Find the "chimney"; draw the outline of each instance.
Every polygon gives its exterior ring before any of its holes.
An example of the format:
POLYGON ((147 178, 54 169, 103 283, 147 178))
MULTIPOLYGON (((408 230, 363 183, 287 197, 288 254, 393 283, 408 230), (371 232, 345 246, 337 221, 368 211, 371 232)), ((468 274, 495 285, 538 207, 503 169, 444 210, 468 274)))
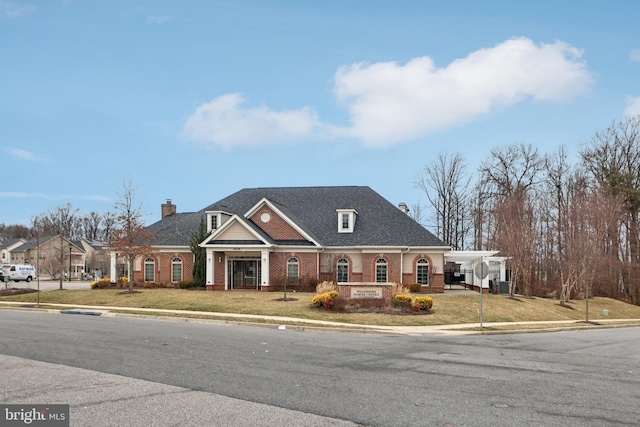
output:
POLYGON ((164 218, 168 216, 172 215, 176 213, 176 205, 173 205, 171 199, 167 199, 166 203, 161 205, 161 218, 164 218))
POLYGON ((407 203, 401 202, 400 202, 398 206, 398 207, 403 213, 407 214, 409 213, 409 209, 406 204, 407 203))

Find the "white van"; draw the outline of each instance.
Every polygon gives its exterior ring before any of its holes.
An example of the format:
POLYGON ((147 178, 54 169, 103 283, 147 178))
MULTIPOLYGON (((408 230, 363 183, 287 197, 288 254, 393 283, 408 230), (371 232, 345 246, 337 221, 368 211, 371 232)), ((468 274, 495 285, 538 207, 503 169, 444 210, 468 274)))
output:
POLYGON ((17 282, 21 280, 30 281, 37 278, 35 268, 31 265, 15 264, 17 265, 11 265, 7 268, 5 268, 3 274, 9 276, 10 280, 17 282))

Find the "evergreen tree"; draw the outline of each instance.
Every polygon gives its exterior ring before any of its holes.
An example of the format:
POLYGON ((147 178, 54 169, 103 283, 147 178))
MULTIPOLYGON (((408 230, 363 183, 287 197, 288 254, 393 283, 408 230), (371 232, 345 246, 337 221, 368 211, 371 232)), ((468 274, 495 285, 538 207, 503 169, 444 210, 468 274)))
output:
POLYGON ((193 284, 196 286, 204 286, 206 279, 206 250, 198 245, 207 238, 206 224, 204 218, 202 218, 199 225, 197 232, 191 233, 190 240, 190 247, 191 251, 194 255, 194 262, 192 274, 193 280, 193 284))

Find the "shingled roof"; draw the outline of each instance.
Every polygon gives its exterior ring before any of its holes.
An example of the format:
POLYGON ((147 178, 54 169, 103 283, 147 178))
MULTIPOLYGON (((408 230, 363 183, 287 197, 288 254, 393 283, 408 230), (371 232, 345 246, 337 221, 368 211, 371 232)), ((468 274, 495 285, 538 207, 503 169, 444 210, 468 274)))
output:
MULTIPOLYGON (((344 247, 377 247, 384 246, 407 247, 447 247, 442 241, 416 222, 412 218, 367 186, 333 186, 329 187, 297 187, 251 188, 243 189, 197 212, 169 215, 146 229, 156 234, 155 245, 167 245, 188 246, 191 233, 197 230, 201 219, 206 216, 206 211, 221 211, 242 216, 263 199, 268 200, 319 244, 325 247, 337 246, 344 247), (358 212, 353 233, 338 233, 337 209, 353 209, 358 212)), ((247 223, 258 231, 259 227, 246 218, 247 223)))

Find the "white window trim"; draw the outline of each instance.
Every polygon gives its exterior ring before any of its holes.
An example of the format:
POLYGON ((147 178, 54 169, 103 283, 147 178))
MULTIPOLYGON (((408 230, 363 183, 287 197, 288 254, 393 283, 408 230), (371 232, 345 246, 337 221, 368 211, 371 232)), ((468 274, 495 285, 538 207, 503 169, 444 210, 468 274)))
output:
POLYGON ((183 280, 184 274, 183 262, 181 258, 179 257, 173 257, 171 261, 171 282, 174 283, 178 283, 183 280), (181 266, 180 267, 180 277, 177 281, 175 280, 174 279, 174 270, 177 265, 181 266))
POLYGON ((146 257, 144 260, 143 265, 143 282, 148 283, 155 283, 155 278, 156 274, 155 269, 155 261, 154 259, 150 257, 146 257), (147 266, 152 266, 152 270, 150 272, 153 277, 150 278, 150 281, 147 275, 147 266))
POLYGON ((300 276, 300 262, 298 258, 299 257, 292 256, 287 259, 287 264, 286 266, 287 270, 286 274, 288 279, 298 279, 300 276), (295 265, 296 269, 296 275, 295 277, 289 276, 289 267, 295 265))
POLYGON ((354 230, 357 213, 356 209, 337 209, 336 211, 338 214, 338 233, 353 233, 354 230), (348 227, 343 229, 343 216, 344 214, 348 215, 348 227))
POLYGON ((342 266, 346 266, 346 270, 347 282, 349 281, 350 277, 350 263, 348 259, 343 257, 340 257, 336 262, 336 281, 339 282, 339 268, 342 264, 342 266), (343 264, 339 261, 341 261, 344 260, 343 264))
POLYGON ((388 261, 384 258, 379 258, 376 260, 375 267, 375 282, 378 283, 386 283, 388 282, 389 272, 388 261), (384 267, 384 280, 378 280, 378 267, 384 267))

